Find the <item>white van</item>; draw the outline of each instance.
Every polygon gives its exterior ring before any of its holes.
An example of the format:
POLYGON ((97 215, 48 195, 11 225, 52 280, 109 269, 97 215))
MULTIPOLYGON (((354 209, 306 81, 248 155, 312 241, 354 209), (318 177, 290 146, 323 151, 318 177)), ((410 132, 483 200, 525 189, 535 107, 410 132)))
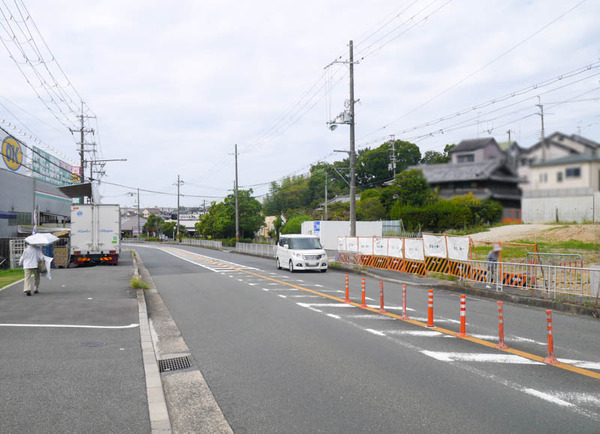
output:
POLYGON ((292 234, 290 235, 281 235, 278 243, 276 247, 276 265, 279 270, 283 267, 288 269, 292 272, 300 270, 319 270, 323 272, 327 271, 328 261, 327 255, 320 242, 318 237, 307 235, 292 234))

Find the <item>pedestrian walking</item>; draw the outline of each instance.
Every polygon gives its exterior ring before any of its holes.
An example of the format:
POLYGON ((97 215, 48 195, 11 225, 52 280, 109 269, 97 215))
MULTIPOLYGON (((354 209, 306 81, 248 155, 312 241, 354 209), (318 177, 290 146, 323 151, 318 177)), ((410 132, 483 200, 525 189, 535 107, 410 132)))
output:
POLYGON ((502 247, 498 244, 496 244, 491 251, 487 254, 487 274, 486 279, 487 283, 486 288, 491 288, 491 283, 496 281, 498 270, 498 264, 500 254, 502 247))
POLYGON ((23 267, 25 273, 24 284, 24 292, 28 297, 39 292, 40 274, 40 262, 42 263, 44 270, 46 266, 43 253, 40 246, 28 244, 19 260, 19 265, 23 267))

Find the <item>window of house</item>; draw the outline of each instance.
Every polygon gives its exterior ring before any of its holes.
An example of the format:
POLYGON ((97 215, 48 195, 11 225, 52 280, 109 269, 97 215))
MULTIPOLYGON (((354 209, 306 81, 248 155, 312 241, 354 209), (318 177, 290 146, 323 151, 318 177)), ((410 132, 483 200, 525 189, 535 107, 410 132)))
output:
POLYGON ((563 173, 561 172, 557 172, 557 182, 562 182, 563 180, 563 173))
POLYGON ((546 183, 548 179, 547 173, 540 173, 539 178, 540 183, 546 183))
POLYGON ((579 178, 581 175, 581 171, 580 167, 576 167, 574 168, 567 168, 566 171, 566 177, 569 178, 579 178))
POLYGON ((465 154, 463 155, 458 155, 457 158, 457 162, 460 163, 474 162, 474 154, 465 154))

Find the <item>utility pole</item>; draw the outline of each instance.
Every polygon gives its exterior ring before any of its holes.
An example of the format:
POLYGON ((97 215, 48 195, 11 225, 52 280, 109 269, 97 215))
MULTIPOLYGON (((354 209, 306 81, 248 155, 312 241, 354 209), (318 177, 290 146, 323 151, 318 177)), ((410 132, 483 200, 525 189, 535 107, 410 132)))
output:
POLYGON ((354 106, 355 102, 354 97, 354 71, 353 48, 353 41, 349 40, 349 92, 350 132, 350 237, 356 237, 356 189, 355 166, 356 161, 355 148, 355 119, 354 106))
POLYGON ((540 103, 536 106, 540 108, 541 126, 541 136, 542 156, 542 161, 546 161, 546 150, 545 137, 544 120, 544 116, 543 107, 538 95, 538 99, 540 103))
MULTIPOLYGON (((84 171, 85 157, 85 134, 90 132, 94 133, 94 129, 85 129, 85 122, 86 116, 84 116, 84 103, 82 100, 81 105, 81 115, 79 116, 80 120, 80 130, 69 129, 72 133, 76 132, 80 132, 79 152, 80 156, 80 182, 82 185, 85 181, 84 171)), ((84 203, 84 197, 79 197, 80 204, 84 203)))
POLYGON ((511 131, 509 128, 507 131, 508 137, 508 142, 510 146, 511 143, 511 131))
POLYGON ((238 157, 237 147, 236 143, 234 148, 235 162, 235 183, 234 187, 235 199, 235 228, 236 244, 239 239, 239 233, 240 235, 239 226, 239 203, 238 180, 238 162, 237 155, 238 157))
POLYGON ((391 162, 393 172, 394 180, 396 176, 396 163, 395 144, 395 136, 391 134, 390 139, 392 147, 391 162))
POLYGON ((328 175, 326 171, 325 172, 325 196, 324 215, 324 220, 327 221, 328 217, 328 192, 328 175))
POLYGON ((140 229, 140 205, 139 188, 137 188, 137 220, 138 234, 138 238, 139 238, 141 234, 140 229))
MULTIPOLYGON (((356 236, 356 186, 355 167, 356 163, 355 142, 355 119, 354 78, 354 69, 353 46, 353 42, 351 39, 349 42, 349 73, 349 100, 345 102, 348 109, 339 114, 336 119, 327 123, 331 131, 335 130, 338 124, 347 124, 350 128, 350 151, 338 151, 341 152, 348 152, 349 156, 350 174, 350 181, 349 185, 350 193, 350 236, 356 236)), ((324 68, 327 68, 335 63, 347 63, 336 60, 324 68)))
POLYGON ((183 183, 184 182, 180 180, 180 176, 178 174, 177 183, 177 219, 176 236, 179 243, 180 241, 180 187, 183 183))

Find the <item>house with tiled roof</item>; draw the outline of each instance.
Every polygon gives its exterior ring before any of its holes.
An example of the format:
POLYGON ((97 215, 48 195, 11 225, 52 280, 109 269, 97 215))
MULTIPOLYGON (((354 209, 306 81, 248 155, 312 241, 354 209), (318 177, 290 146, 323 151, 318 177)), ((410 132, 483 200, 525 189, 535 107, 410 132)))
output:
POLYGON ((503 219, 507 221, 520 221, 521 194, 519 188, 520 180, 514 168, 509 165, 507 156, 501 149, 494 138, 482 138, 478 139, 463 140, 450 151, 451 162, 446 164, 417 165, 409 167, 408 170, 415 169, 421 170, 425 178, 432 188, 438 191, 438 197, 446 199, 471 193, 479 199, 492 199, 498 201, 504 208, 503 219))

